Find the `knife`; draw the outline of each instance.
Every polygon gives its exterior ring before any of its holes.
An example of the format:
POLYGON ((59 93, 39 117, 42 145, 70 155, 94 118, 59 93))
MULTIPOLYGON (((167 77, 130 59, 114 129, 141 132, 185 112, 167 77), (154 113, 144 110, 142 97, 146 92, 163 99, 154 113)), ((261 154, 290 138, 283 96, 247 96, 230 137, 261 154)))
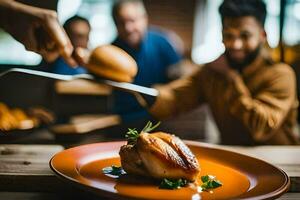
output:
POLYGON ((112 87, 120 90, 124 90, 128 92, 136 92, 140 94, 146 95, 154 97, 158 96, 158 92, 156 89, 152 88, 145 87, 130 83, 111 81, 112 80, 99 79, 90 74, 65 75, 51 73, 40 71, 28 69, 17 68, 13 68, 8 70, 1 73, 0 74, 0 78, 12 73, 23 74, 27 74, 42 77, 59 80, 68 81, 79 79, 84 79, 102 83, 108 85, 112 87))

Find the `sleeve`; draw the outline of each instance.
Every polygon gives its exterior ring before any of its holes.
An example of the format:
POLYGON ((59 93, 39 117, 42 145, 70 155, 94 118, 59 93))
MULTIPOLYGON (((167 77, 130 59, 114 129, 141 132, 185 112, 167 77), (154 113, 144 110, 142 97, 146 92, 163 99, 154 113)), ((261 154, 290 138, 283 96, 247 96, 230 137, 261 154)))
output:
POLYGON ((260 76, 268 77, 266 81, 261 84, 260 92, 255 96, 251 96, 250 92, 243 81, 239 74, 238 74, 233 71, 228 75, 231 80, 231 86, 228 105, 229 105, 229 110, 232 115, 241 120, 246 127, 247 127, 255 141, 262 142, 269 139, 281 125, 292 106, 295 100, 296 94, 296 81, 294 72, 287 65, 281 65, 277 66, 273 66, 272 73, 266 74, 260 74, 260 76))
POLYGON ((154 87, 159 90, 159 94, 153 106, 149 110, 150 114, 158 119, 162 120, 190 110, 194 108, 203 102, 204 102, 204 96, 201 91, 201 83, 200 85, 202 73, 203 70, 199 69, 193 74, 188 77, 176 80, 166 85, 162 85, 154 87))

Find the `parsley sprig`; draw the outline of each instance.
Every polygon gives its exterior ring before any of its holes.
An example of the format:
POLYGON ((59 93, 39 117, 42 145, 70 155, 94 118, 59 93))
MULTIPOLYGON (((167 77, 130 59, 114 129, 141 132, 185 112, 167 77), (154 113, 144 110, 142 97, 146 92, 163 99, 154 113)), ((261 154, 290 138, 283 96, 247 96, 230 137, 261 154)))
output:
POLYGON ((154 125, 153 125, 151 121, 148 121, 148 122, 141 132, 145 132, 149 133, 150 132, 159 126, 161 122, 159 122, 154 125))
POLYGON ((139 133, 134 127, 133 129, 129 128, 128 129, 127 133, 125 135, 126 140, 127 138, 128 144, 135 144, 140 133, 143 132, 148 132, 148 133, 155 129, 156 128, 160 125, 160 122, 156 123, 158 124, 153 125, 153 123, 149 121, 148 122, 144 128, 139 133))
POLYGON ((178 189, 187 185, 188 183, 189 182, 185 179, 179 179, 173 180, 165 178, 161 181, 159 188, 162 189, 169 189, 171 190, 178 189))
POLYGON ((136 128, 133 129, 129 128, 128 127, 128 131, 125 135, 126 140, 127 139, 128 144, 132 144, 136 143, 136 141, 140 133, 136 130, 136 128))
MULTIPOLYGON (((161 182, 159 188, 162 189, 168 189, 172 190, 187 186, 189 183, 189 181, 185 179, 170 179, 164 178, 161 182)), ((206 175, 201 177, 201 181, 204 183, 200 186, 200 191, 208 191, 208 190, 217 188, 223 185, 222 184, 219 180, 217 180, 215 176, 210 175, 206 175)))
POLYGON ((204 183, 200 186, 202 189, 202 190, 206 191, 210 189, 214 189, 223 185, 222 184, 219 180, 217 180, 215 176, 209 175, 204 175, 206 176, 202 176, 201 179, 201 181, 204 183))
POLYGON ((104 174, 110 175, 118 177, 121 175, 126 173, 123 169, 122 167, 118 167, 113 165, 112 166, 103 168, 102 171, 104 174))

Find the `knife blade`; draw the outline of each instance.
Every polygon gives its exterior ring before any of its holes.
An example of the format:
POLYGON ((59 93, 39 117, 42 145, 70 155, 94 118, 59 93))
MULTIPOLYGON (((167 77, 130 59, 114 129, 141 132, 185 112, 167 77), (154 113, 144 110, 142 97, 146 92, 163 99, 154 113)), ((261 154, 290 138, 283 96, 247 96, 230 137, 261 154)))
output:
POLYGON ((128 92, 136 92, 141 94, 155 97, 158 96, 158 91, 155 89, 142 86, 130 83, 111 81, 112 80, 99 79, 90 74, 67 75, 56 74, 52 73, 34 70, 28 69, 17 68, 13 68, 8 70, 1 73, 0 72, 0 77, 3 77, 9 74, 13 73, 28 74, 36 76, 43 77, 51 79, 61 80, 65 81, 69 81, 77 79, 84 79, 93 81, 105 84, 117 89, 122 90, 124 90, 128 92))

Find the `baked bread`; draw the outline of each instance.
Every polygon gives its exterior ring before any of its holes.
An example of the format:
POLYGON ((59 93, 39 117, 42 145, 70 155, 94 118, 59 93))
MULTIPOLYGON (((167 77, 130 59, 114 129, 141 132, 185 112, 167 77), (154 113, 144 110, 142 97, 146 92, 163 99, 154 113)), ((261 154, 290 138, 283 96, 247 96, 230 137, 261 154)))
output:
POLYGON ((4 103, 0 103, 0 131, 9 131, 27 129, 31 129, 38 126, 39 124, 39 122, 37 118, 29 116, 22 110, 18 108, 11 109, 6 105, 4 103))
POLYGON ((120 82, 132 82, 134 78, 137 73, 137 65, 134 59, 128 54, 123 50, 113 45, 106 45, 95 48, 91 53, 87 63, 86 68, 92 73, 98 76, 103 78, 120 82))

